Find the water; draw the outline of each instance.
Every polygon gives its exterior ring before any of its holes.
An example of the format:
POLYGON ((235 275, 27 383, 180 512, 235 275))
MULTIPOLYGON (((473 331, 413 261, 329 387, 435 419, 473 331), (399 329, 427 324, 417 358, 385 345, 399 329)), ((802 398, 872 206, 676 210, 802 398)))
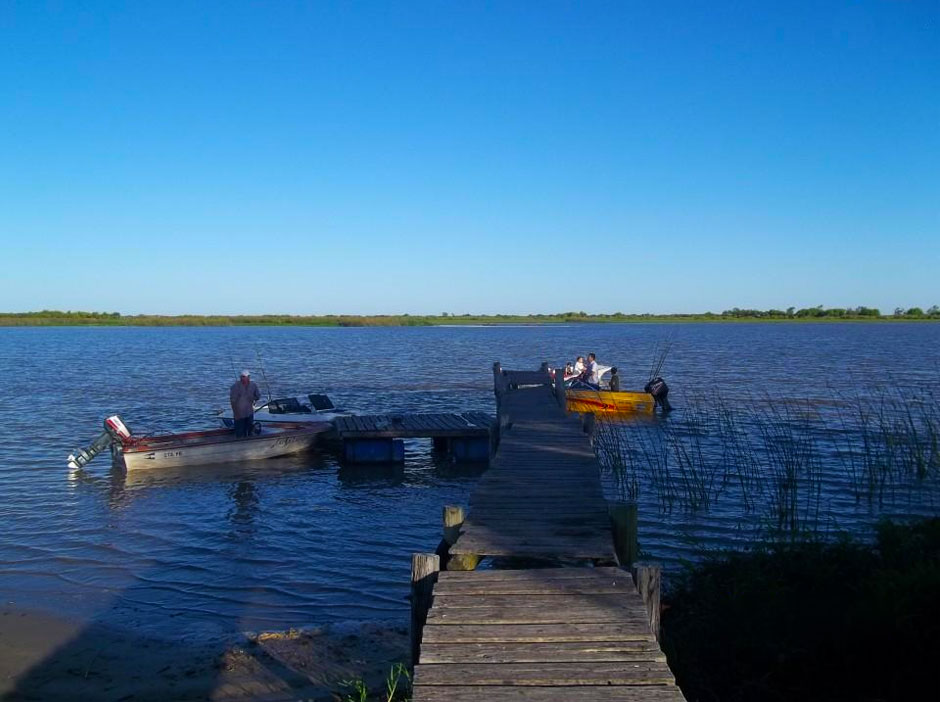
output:
MULTIPOLYGON (((0 328, 0 369, 8 387, 0 411, 0 521, 0 595, 6 601, 156 631, 172 629, 190 636, 360 619, 400 618, 405 612, 411 552, 433 550, 439 540, 441 505, 466 502, 482 468, 458 468, 434 456, 426 442, 408 442, 404 469, 343 467, 331 453, 128 477, 111 470, 106 457, 99 457, 85 472, 69 474, 64 457, 98 433, 103 417, 117 411, 135 431, 209 427, 211 410, 224 406, 235 369, 251 368, 264 393, 258 354, 275 395, 326 391, 337 405, 368 413, 388 411, 493 411, 491 363, 499 359, 506 368, 535 368, 542 360, 561 361, 591 351, 619 367, 625 388, 643 386, 657 344, 668 338, 674 343, 664 371, 679 407, 685 398, 717 388, 729 399, 751 397, 759 391, 777 397, 826 399, 827 386, 871 389, 896 381, 937 388, 940 324, 585 325, 534 327, 316 329, 312 328, 0 328)), ((648 491, 641 502, 642 549, 672 564, 696 551, 689 541, 720 546, 738 538, 744 509, 730 500, 705 513, 665 512, 648 491)), ((861 528, 876 519, 879 509, 856 503, 842 486, 831 485, 827 507, 840 524, 861 528)), ((880 508, 901 515, 933 511, 932 499, 880 508)))

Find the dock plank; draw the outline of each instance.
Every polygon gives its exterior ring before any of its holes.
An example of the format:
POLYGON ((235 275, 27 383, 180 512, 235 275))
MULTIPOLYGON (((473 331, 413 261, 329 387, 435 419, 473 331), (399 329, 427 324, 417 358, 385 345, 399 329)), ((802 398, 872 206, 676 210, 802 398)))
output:
POLYGON ((656 641, 648 627, 634 622, 575 622, 567 621, 559 623, 501 625, 487 624, 468 624, 426 625, 423 634, 423 641, 430 643, 504 643, 579 642, 656 641))
POLYGON ((429 644, 422 647, 421 656, 422 664, 435 663, 537 663, 591 661, 607 662, 620 661, 635 662, 650 661, 665 662, 665 656, 654 642, 644 641, 620 641, 616 642, 559 642, 466 644, 429 644))
POLYGON ((467 572, 457 571, 446 571, 439 574, 438 581, 442 583, 459 583, 463 582, 482 583, 505 581, 517 583, 534 581, 539 582, 560 582, 574 579, 583 581, 604 582, 632 577, 625 571, 617 567, 601 567, 593 568, 571 567, 551 567, 549 568, 535 568, 520 570, 507 569, 491 570, 480 570, 467 572))
POLYGON ((444 665, 418 665, 415 669, 415 685, 456 685, 568 686, 631 685, 663 685, 674 684, 674 677, 666 663, 656 661, 622 662, 595 661, 591 662, 557 662, 547 665, 532 663, 485 664, 467 663, 444 665))
POLYGON ((587 604, 574 608, 570 608, 563 611, 547 611, 543 609, 523 607, 486 607, 442 609, 432 607, 427 620, 429 624, 448 625, 452 624, 505 625, 583 623, 629 623, 648 626, 648 617, 629 607, 592 606, 587 604))
POLYGON ((682 702, 684 698, 678 688, 670 685, 658 686, 604 686, 560 687, 528 686, 524 687, 508 686, 495 686, 451 685, 449 686, 423 686, 415 690, 412 702, 682 702))

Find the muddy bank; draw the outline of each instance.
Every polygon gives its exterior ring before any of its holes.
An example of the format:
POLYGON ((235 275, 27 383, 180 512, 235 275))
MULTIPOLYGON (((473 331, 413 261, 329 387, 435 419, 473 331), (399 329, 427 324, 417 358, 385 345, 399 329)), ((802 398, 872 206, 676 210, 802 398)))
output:
POLYGON ((34 611, 5 607, 0 610, 0 700, 61 700, 90 699, 123 702, 178 700, 336 700, 345 690, 344 681, 362 677, 371 688, 379 689, 390 667, 397 662, 408 662, 408 635, 406 622, 355 622, 279 632, 257 632, 197 641, 153 636, 96 622, 82 622, 34 611))

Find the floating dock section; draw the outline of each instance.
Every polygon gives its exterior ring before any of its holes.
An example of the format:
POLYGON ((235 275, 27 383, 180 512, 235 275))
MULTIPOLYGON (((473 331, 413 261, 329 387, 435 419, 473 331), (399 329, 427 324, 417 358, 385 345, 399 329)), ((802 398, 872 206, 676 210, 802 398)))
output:
POLYGON ((624 548, 615 548, 609 509, 602 492, 599 464, 579 419, 568 417, 556 397, 547 371, 525 372, 503 371, 498 364, 493 368, 498 410, 499 446, 489 469, 471 495, 469 511, 461 523, 447 522, 450 508, 445 508, 445 540, 451 534, 447 571, 437 573, 438 555, 416 554, 413 563, 414 702, 583 701, 646 700, 652 702, 675 702, 684 700, 657 642, 659 614, 659 566, 624 562, 624 548), (483 557, 518 559, 515 569, 473 570, 483 557))
POLYGON ((344 456, 347 461, 355 463, 370 463, 399 462, 404 460, 402 438, 429 438, 433 440, 436 449, 446 451, 458 462, 489 460, 492 448, 495 421, 492 416, 482 412, 467 412, 459 414, 410 414, 406 413, 396 414, 339 417, 333 420, 335 436, 342 441, 344 456))

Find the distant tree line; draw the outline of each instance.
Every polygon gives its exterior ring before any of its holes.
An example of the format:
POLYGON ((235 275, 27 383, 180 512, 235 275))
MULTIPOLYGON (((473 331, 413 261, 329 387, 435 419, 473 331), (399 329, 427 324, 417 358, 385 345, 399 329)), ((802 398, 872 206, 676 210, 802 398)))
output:
POLYGON ((438 315, 200 315, 122 315, 117 312, 95 312, 48 310, 20 313, 0 313, 0 326, 57 326, 80 325, 119 326, 328 326, 337 327, 412 326, 431 326, 443 324, 516 324, 684 321, 795 320, 940 320, 940 307, 935 305, 925 310, 918 307, 896 308, 893 315, 882 315, 879 309, 861 306, 852 308, 825 308, 821 306, 797 309, 791 306, 785 310, 773 309, 764 310, 735 308, 718 313, 666 314, 627 314, 620 312, 605 314, 589 314, 583 311, 569 311, 552 314, 515 315, 511 314, 482 315, 445 313, 438 315))
MULTIPOLYGON (((791 306, 785 310, 773 309, 764 310, 735 308, 721 312, 721 317, 741 318, 802 319, 825 318, 877 318, 882 316, 880 309, 861 306, 852 308, 825 308, 821 305, 814 307, 797 309, 791 306)), ((898 307, 894 311, 893 317, 912 318, 916 319, 927 318, 940 318, 940 306, 934 305, 925 311, 919 307, 913 307, 906 309, 898 307)))

